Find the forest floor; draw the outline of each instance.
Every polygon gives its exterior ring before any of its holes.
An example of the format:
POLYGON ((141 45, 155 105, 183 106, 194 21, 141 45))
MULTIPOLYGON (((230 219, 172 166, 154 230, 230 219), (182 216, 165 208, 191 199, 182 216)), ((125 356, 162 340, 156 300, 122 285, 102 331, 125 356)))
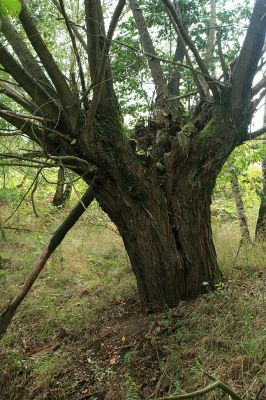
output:
MULTIPOLYGON (((93 400, 126 400, 153 399, 178 393, 189 392, 203 387, 210 383, 208 374, 226 383, 244 399, 253 399, 266 378, 266 248, 265 244, 251 244, 239 246, 238 224, 216 222, 213 227, 217 251, 224 278, 213 293, 208 293, 194 301, 182 302, 177 308, 149 316, 141 314, 136 289, 136 283, 120 238, 95 204, 78 223, 52 257, 18 312, 6 334, 0 342, 0 400, 88 399, 93 400)), ((48 215, 43 214, 38 218, 34 217, 26 206, 6 224, 12 229, 5 229, 5 239, 0 237, 0 309, 14 295, 64 215, 64 211, 51 209, 48 215)), ((10 209, 2 203, 1 208, 2 221, 10 213, 10 209)), ((222 394, 217 391, 207 398, 220 399, 222 394)))

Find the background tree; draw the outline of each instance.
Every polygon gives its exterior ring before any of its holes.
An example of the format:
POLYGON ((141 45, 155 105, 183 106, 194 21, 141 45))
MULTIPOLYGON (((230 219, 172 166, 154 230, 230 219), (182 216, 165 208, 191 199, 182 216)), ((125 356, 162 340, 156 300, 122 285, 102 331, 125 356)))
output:
MULTIPOLYGON (((202 43, 210 37, 209 32, 194 36, 194 25, 181 16, 175 3, 165 0, 155 3, 156 12, 167 11, 172 32, 179 37, 175 45, 182 48, 185 57, 158 56, 157 40, 150 35, 141 5, 134 1, 129 2, 140 38, 141 50, 120 42, 115 43, 139 55, 145 55, 156 94, 153 110, 148 109, 150 116, 135 131, 133 140, 127 136, 112 76, 112 59, 109 55, 115 29, 124 9, 123 19, 127 17, 126 0, 118 0, 106 34, 103 14, 104 10, 99 0, 85 0, 85 38, 69 18, 67 5, 61 0, 55 3, 63 18, 70 40, 72 52, 75 56, 75 68, 61 68, 59 55, 44 39, 26 2, 22 1, 22 10, 19 16, 21 26, 18 30, 10 18, 2 17, 2 30, 5 38, 0 45, 0 59, 6 84, 0 107, 1 117, 38 145, 38 152, 27 154, 26 161, 34 166, 51 167, 62 164, 79 174, 88 185, 94 178, 94 194, 100 205, 116 225, 122 237, 136 277, 143 310, 153 310, 166 306, 175 306, 180 299, 194 298, 205 290, 205 281, 212 289, 221 276, 212 239, 210 216, 211 195, 218 175, 223 165, 236 146, 264 132, 263 130, 247 135, 253 111, 251 92, 253 79, 261 56, 265 37, 266 21, 265 0, 256 0, 244 42, 233 65, 228 66, 231 50, 224 52, 221 36, 217 43, 217 51, 212 55, 220 60, 221 66, 217 68, 214 58, 206 63, 206 50, 202 43), (187 91, 186 81, 189 73, 192 93, 187 91), (177 75, 175 90, 169 89, 177 75), (89 80, 86 68, 86 58, 89 65, 89 80), (220 78, 216 78, 216 72, 221 72, 220 78)), ((6 152, 2 157, 16 163, 24 156, 6 152)), ((253 95, 259 94, 264 88, 265 78, 253 88, 253 95)), ((191 6, 201 9, 201 15, 206 15, 202 2, 191 2, 191 6)), ((168 51, 170 44, 163 39, 163 47, 168 51)), ((206 30, 214 33, 213 22, 206 30)), ((219 12, 216 12, 216 21, 219 26, 219 12)), ((185 3, 180 3, 181 14, 185 3)))

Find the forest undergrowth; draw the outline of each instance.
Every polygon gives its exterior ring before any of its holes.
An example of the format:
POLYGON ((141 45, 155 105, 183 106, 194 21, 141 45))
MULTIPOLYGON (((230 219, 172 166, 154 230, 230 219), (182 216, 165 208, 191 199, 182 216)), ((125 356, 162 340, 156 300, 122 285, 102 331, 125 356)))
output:
MULTIPOLYGON (((213 293, 208 293, 208 282, 204 283, 207 293, 194 301, 182 302, 177 308, 152 315, 141 315, 136 289, 136 284, 121 239, 110 222, 94 204, 68 235, 62 245, 52 257, 18 312, 7 333, 0 343, 0 400, 58 399, 125 400, 153 399, 199 389, 210 383, 209 375, 226 383, 244 399, 253 399, 262 383, 266 381, 266 299, 265 294, 266 272, 266 244, 240 244, 239 230, 236 222, 214 221, 213 228, 218 256, 224 277, 213 293)), ((42 212, 39 218, 33 217, 29 204, 25 203, 9 223, 4 236, 0 240, 0 303, 1 309, 15 293, 56 228, 66 212, 51 207, 48 214, 42 212)), ((2 221, 11 212, 10 208, 2 201, 1 206, 2 221)), ((223 395, 218 391, 205 398, 220 399, 223 395)))

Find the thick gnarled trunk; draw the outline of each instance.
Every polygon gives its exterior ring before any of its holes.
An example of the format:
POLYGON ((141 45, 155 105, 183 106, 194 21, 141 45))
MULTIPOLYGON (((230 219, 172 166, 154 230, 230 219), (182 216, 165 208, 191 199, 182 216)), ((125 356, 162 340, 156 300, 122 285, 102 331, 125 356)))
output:
POLYGON ((215 285, 221 278, 221 273, 218 266, 212 236, 210 216, 211 186, 197 185, 193 188, 189 179, 182 177, 182 182, 176 182, 171 199, 167 200, 164 191, 163 184, 159 185, 157 180, 150 180, 146 188, 146 193, 141 199, 132 197, 117 190, 111 190, 110 186, 103 197, 103 190, 98 196, 96 191, 96 196, 103 208, 109 215, 118 228, 124 242, 136 278, 142 309, 146 312, 163 310, 163 308, 176 306, 180 300, 192 299, 205 292, 214 289, 215 285))

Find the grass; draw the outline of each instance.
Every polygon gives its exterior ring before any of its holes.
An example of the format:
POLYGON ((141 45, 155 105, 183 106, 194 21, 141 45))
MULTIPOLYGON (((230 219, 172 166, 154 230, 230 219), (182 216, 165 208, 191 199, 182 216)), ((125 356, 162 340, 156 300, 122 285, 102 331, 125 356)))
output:
MULTIPOLYGON (((261 383, 266 381, 266 343, 265 270, 266 260, 265 244, 251 244, 239 246, 238 226, 234 223, 214 224, 214 235, 219 261, 224 273, 224 279, 213 293, 209 293, 194 301, 182 303, 175 309, 151 316, 140 315, 135 281, 121 240, 105 217, 95 205, 73 229, 51 259, 17 314, 5 337, 0 341, 0 400, 58 399, 125 400, 151 399, 184 391, 191 391, 209 384, 207 373, 222 380, 228 384, 245 399, 253 398, 261 383)), ((25 206, 17 215, 16 226, 27 228, 32 231, 6 231, 6 241, 1 241, 0 287, 0 302, 2 306, 14 295, 50 236, 65 214, 52 209, 49 218, 44 214, 36 220, 25 206)), ((2 214, 7 215, 8 207, 2 207, 2 214)))

